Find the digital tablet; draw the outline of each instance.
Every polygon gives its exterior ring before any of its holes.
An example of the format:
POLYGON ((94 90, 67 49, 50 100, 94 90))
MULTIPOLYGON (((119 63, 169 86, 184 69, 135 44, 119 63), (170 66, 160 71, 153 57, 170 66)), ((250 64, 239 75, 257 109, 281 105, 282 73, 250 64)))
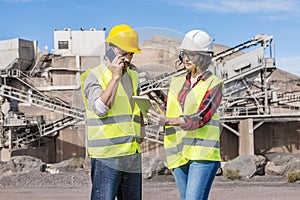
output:
POLYGON ((137 104, 141 111, 143 115, 143 116, 147 118, 148 116, 147 117, 148 110, 152 108, 153 109, 155 110, 149 98, 145 96, 132 96, 133 99, 137 104))

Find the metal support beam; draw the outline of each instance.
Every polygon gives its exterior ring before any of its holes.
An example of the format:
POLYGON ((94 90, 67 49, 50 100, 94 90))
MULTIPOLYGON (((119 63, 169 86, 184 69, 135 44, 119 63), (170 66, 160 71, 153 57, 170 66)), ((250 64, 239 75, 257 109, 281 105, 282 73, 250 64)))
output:
POLYGON ((240 137, 239 138, 239 155, 254 155, 254 134, 253 123, 253 119, 249 118, 250 119, 242 120, 240 121, 239 126, 240 137))
POLYGON ((227 125, 223 122, 221 122, 221 125, 225 128, 233 133, 239 137, 240 137, 240 136, 239 132, 235 130, 229 126, 227 125))
POLYGON ((255 130, 259 127, 265 122, 263 121, 260 122, 256 124, 255 126, 254 124, 253 130, 255 130))

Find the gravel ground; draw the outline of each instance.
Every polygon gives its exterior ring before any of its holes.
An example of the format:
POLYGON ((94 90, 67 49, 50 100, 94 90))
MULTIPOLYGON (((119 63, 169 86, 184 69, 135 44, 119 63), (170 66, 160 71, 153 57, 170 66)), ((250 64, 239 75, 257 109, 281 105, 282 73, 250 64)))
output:
MULTIPOLYGON (((0 177, 0 200, 34 200, 38 199, 49 200, 76 200, 89 199, 90 187, 90 179, 88 174, 83 170, 77 171, 61 171, 56 174, 51 174, 47 172, 33 172, 0 177)), ((228 180, 221 176, 217 176, 215 180, 213 187, 210 194, 210 200, 230 200, 234 199, 241 200, 279 200, 300 199, 300 183, 296 182, 291 184, 286 183, 284 179, 280 177, 254 177, 250 180, 234 181, 228 180)), ((143 200, 175 200, 180 198, 172 175, 160 175, 148 180, 144 180, 143 185, 143 200)))

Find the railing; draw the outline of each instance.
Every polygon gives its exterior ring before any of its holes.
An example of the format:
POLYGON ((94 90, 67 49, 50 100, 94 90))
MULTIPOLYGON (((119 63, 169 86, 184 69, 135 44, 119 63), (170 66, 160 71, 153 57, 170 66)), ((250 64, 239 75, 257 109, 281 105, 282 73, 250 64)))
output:
POLYGON ((58 132, 58 131, 73 125, 77 123, 82 120, 75 119, 71 117, 65 117, 65 118, 55 121, 51 123, 40 125, 36 125, 38 129, 38 131, 27 133, 22 134, 18 134, 16 139, 12 141, 12 143, 15 147, 19 147, 23 145, 26 145, 39 139, 42 137, 58 132))
POLYGON ((27 94, 29 93, 9 86, 3 85, 0 88, 0 95, 26 103, 30 103, 32 105, 40 107, 48 110, 57 112, 67 116, 70 116, 80 120, 84 120, 84 111, 78 108, 73 107, 66 103, 59 101, 54 100, 48 97, 41 96, 34 94, 27 94))
POLYGON ((285 118, 300 118, 300 111, 299 107, 284 105, 286 106, 272 106, 248 107, 244 107, 224 108, 224 109, 220 111, 221 119, 222 120, 232 120, 252 118, 260 119, 264 119, 285 118))

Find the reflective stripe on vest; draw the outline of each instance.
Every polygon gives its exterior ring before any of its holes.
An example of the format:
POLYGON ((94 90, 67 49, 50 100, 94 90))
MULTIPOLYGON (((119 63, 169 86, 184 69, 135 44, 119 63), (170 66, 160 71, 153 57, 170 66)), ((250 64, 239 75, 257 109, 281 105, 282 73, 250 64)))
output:
MULTIPOLYGON (((202 127, 191 131, 187 130, 183 130, 179 127, 174 127, 170 126, 166 127, 166 133, 164 139, 164 145, 167 157, 168 168, 173 168, 181 166, 185 164, 190 160, 209 160, 220 161, 220 127, 219 116, 216 112, 209 122, 208 122, 202 127)), ((168 95, 167 110, 166 117, 177 117, 181 115, 189 115, 196 113, 207 91, 209 90, 221 82, 221 80, 212 74, 206 81, 199 81, 197 85, 190 91, 185 100, 184 105, 182 110, 181 106, 177 99, 185 81, 185 77, 173 77, 168 95)))
POLYGON ((132 118, 133 116, 133 121, 137 123, 141 123, 141 119, 140 116, 122 115, 118 116, 114 116, 105 118, 98 118, 90 119, 86 119, 86 125, 89 126, 99 126, 107 124, 112 124, 124 122, 132 122, 132 118))
POLYGON ((91 147, 101 147, 113 145, 126 143, 130 143, 136 141, 140 142, 140 138, 137 138, 133 136, 123 136, 121 137, 113 138, 109 139, 95 140, 89 140, 88 142, 88 146, 91 147))
MULTIPOLYGON (((140 111, 137 105, 135 103, 133 111, 132 109, 126 93, 121 82, 119 82, 113 106, 104 117, 99 117, 92 111, 88 109, 87 99, 84 94, 84 82, 89 72, 92 73, 98 78, 98 81, 104 91, 106 89, 112 77, 110 70, 104 65, 97 66, 99 67, 88 70, 81 75, 81 90, 86 108, 86 120, 88 140, 87 143, 89 156, 93 158, 105 158, 121 156, 134 154, 136 151, 141 152, 141 149, 139 144, 140 140, 140 111)), ((127 71, 132 80, 134 95, 137 95, 137 90, 139 81, 137 72, 128 69, 127 71)))

